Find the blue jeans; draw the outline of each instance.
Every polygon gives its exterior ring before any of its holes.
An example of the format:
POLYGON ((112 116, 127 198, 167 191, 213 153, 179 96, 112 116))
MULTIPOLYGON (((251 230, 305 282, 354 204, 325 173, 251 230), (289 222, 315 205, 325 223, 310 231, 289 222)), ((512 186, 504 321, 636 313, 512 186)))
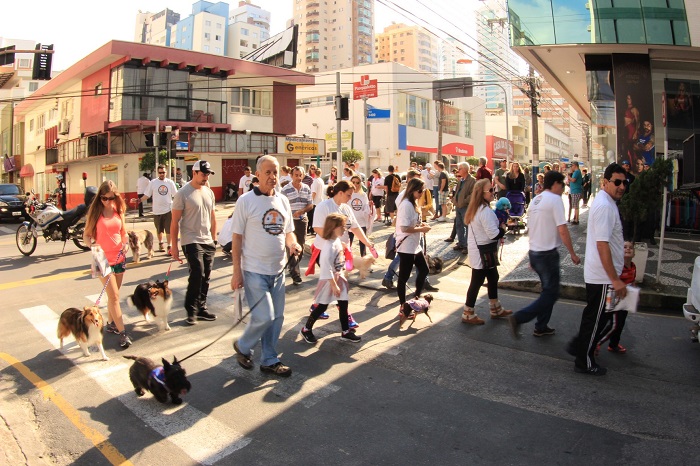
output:
POLYGON ((441 216, 442 212, 441 206, 439 203, 439 185, 433 187, 432 190, 433 199, 434 199, 436 206, 436 216, 441 216))
POLYGON ((540 331, 545 330, 550 319, 553 307, 559 296, 560 278, 560 256, 557 249, 546 251, 529 251, 529 257, 531 266, 539 276, 542 286, 542 291, 539 297, 528 306, 516 312, 514 316, 517 323, 525 323, 537 318, 535 329, 540 331))
POLYGON ((456 216, 455 221, 456 233, 457 245, 466 249, 467 245, 467 227, 464 223, 464 216, 466 212, 467 208, 460 208, 456 210, 456 216))
POLYGON ((262 346, 261 365, 270 366, 279 362, 277 344, 281 331, 284 319, 285 295, 285 277, 283 273, 278 276, 260 274, 243 270, 244 288, 247 302, 249 306, 254 306, 250 314, 250 321, 243 334, 238 341, 238 347, 243 354, 250 354, 250 350, 260 341, 262 346))
POLYGON ((397 275, 397 270, 399 266, 400 261, 400 257, 397 253, 395 257, 389 266, 385 275, 384 274, 384 279, 388 280, 393 281, 394 274, 395 275, 397 275))

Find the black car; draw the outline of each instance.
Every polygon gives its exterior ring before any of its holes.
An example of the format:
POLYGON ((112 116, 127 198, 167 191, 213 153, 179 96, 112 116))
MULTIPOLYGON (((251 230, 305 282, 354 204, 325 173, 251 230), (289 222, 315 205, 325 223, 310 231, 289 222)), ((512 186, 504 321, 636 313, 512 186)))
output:
POLYGON ((19 186, 14 184, 0 184, 0 220, 5 219, 24 219, 26 216, 24 206, 24 204, 26 197, 22 192, 19 186))

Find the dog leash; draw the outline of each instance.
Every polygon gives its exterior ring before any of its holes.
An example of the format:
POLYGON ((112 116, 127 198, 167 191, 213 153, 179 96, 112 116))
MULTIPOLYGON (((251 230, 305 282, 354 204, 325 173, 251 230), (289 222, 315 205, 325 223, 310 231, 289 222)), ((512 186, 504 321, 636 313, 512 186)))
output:
MULTIPOLYGON (((101 299, 111 278, 114 272, 110 272, 106 281, 95 303, 95 306, 98 307, 101 299)), ((124 256, 122 250, 120 250, 117 256, 117 263, 120 256, 124 256)), ((111 270, 111 265, 110 268, 111 270)))
MULTIPOLYGON (((211 346, 220 340, 225 336, 236 328, 254 309, 266 296, 264 293, 249 309, 247 312, 242 315, 240 319, 236 322, 228 329, 221 335, 200 349, 194 352, 182 359, 177 360, 182 362, 203 351, 211 346)), ((289 257, 287 261, 282 269, 282 271, 275 276, 275 280, 283 274, 289 263, 289 257)))

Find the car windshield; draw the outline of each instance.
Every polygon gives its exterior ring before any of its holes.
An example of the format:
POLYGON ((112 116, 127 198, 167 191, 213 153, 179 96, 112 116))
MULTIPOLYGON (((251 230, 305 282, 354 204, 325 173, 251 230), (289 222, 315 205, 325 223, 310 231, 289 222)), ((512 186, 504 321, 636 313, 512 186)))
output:
POLYGON ((4 185, 0 185, 0 195, 19 195, 20 191, 19 186, 12 184, 2 184, 4 185))

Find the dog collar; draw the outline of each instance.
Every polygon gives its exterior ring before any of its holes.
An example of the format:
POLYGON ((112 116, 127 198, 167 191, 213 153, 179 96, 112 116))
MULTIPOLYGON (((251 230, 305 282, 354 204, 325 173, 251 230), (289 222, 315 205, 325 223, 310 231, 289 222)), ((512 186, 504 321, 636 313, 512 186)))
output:
POLYGON ((158 383, 164 387, 166 387, 165 382, 165 377, 164 368, 161 366, 154 368, 151 372, 150 376, 158 383))

